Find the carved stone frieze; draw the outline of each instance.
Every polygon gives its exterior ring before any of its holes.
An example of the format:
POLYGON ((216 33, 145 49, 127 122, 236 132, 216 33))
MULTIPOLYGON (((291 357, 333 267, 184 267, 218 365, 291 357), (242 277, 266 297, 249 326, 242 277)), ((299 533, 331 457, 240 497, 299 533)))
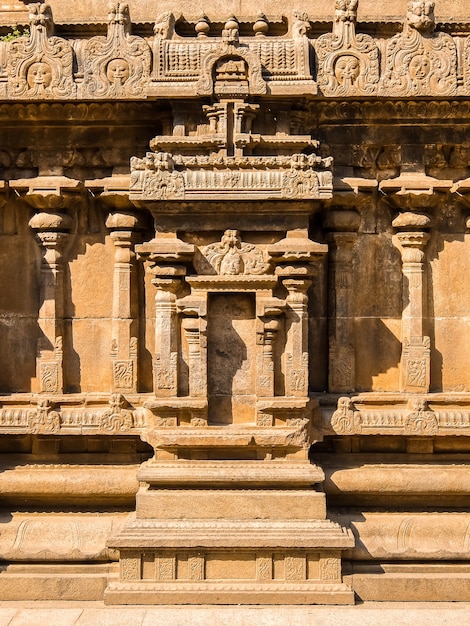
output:
POLYGON ((323 94, 329 96, 347 96, 370 95, 376 93, 380 77, 379 64, 379 50, 372 37, 364 34, 356 34, 355 27, 357 12, 358 0, 336 0, 333 33, 320 36, 315 43, 315 47, 318 59, 318 86, 323 94))
POLYGON ((73 99, 77 90, 73 78, 73 56, 71 44, 66 40, 52 35, 53 29, 52 14, 50 8, 47 4, 34 3, 29 5, 30 29, 29 37, 24 36, 12 41, 9 48, 8 61, 8 93, 11 98, 18 99, 58 99, 62 98, 73 99))
POLYGON ((149 47, 144 39, 130 34, 131 28, 128 4, 119 2, 109 4, 108 27, 108 34, 106 38, 99 36, 90 39, 87 43, 85 51, 83 87, 84 97, 121 98, 133 98, 146 97, 146 89, 150 74, 151 52, 149 47))
POLYGON ((386 67, 381 86, 381 94, 389 96, 422 96, 426 95, 451 96, 457 94, 457 51, 456 46, 451 36, 444 33, 434 33, 434 7, 435 3, 428 0, 424 1, 408 0, 407 23, 403 32, 395 36, 388 42, 386 52, 386 67))
POLYGON ((341 397, 338 401, 338 408, 333 414, 331 420, 331 425, 334 431, 339 434, 344 435, 359 434, 361 431, 361 424, 362 420, 361 413, 355 409, 354 404, 350 398, 346 397, 341 397))

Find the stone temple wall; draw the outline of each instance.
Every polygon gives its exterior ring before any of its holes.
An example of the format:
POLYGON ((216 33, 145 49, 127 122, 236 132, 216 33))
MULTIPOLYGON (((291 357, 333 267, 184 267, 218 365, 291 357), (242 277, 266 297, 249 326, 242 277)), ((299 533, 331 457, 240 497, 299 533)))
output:
POLYGON ((125 4, 91 0, 39 3, 17 0, 0 6, 0 597, 4 599, 103 600, 110 604, 255 603, 286 604, 344 604, 362 600, 470 600, 470 287, 464 279, 470 256, 470 12, 466 2, 331 0, 321 3, 217 2, 202 3, 138 0, 125 4))

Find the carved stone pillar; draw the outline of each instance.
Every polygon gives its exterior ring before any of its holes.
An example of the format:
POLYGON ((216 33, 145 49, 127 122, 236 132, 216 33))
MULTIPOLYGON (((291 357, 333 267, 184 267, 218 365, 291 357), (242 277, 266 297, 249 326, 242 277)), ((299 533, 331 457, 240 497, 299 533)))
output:
POLYGON ((426 289, 425 247, 430 237, 428 231, 432 225, 432 220, 426 213, 433 209, 444 199, 444 195, 452 186, 452 181, 438 180, 421 173, 404 172, 398 178, 381 182, 380 188, 387 196, 388 203, 400 212, 391 224, 397 231, 394 241, 402 255, 403 289, 402 340, 402 351, 400 367, 400 391, 419 393, 427 393, 430 388, 430 364, 431 344, 427 329, 428 319, 426 289))
POLYGON ((116 213, 109 214, 105 225, 112 230, 110 234, 115 247, 113 291, 112 330, 111 355, 112 377, 113 391, 133 393, 137 392, 138 368, 138 328, 137 301, 135 290, 135 253, 133 249, 133 242, 138 224, 138 218, 131 213, 116 213))
POLYGON ((188 345, 188 374, 189 378, 188 385, 189 396, 197 398, 207 398, 207 338, 206 334, 207 326, 206 316, 207 310, 207 304, 205 299, 198 300, 189 297, 178 302, 178 307, 182 313, 182 326, 185 338, 188 345))
POLYGON ((71 228, 71 219, 67 214, 47 212, 35 214, 28 224, 36 233, 36 237, 42 251, 40 290, 40 304, 38 322, 41 334, 38 340, 37 351, 37 367, 38 393, 62 393, 64 389, 63 364, 63 349, 64 287, 63 275, 64 271, 62 253, 68 237, 67 231, 71 228))
POLYGON ((179 359, 180 351, 180 321, 177 310, 177 294, 181 287, 186 271, 186 267, 182 261, 191 257, 195 247, 178 240, 175 235, 169 236, 158 236, 150 242, 137 246, 136 251, 141 259, 150 261, 149 271, 153 275, 152 282, 156 287, 155 306, 155 349, 153 365, 154 394, 160 398, 169 398, 178 396, 179 359))
POLYGON ((353 248, 357 238, 357 229, 359 225, 359 216, 356 212, 349 210, 331 210, 328 215, 326 226, 330 252, 329 281, 330 285, 329 320, 330 335, 329 340, 329 374, 328 387, 330 392, 337 393, 354 391, 355 386, 355 360, 353 319, 351 310, 352 294, 352 270, 353 248))
POLYGON ((282 301, 272 298, 264 300, 258 297, 257 307, 261 309, 258 314, 257 342, 258 346, 257 357, 258 362, 257 373, 257 387, 256 392, 259 397, 271 397, 275 396, 275 375, 274 344, 281 326, 280 317, 283 313, 284 305, 282 301))
POLYGON ((308 348, 308 302, 307 291, 311 284, 311 279, 295 276, 281 279, 284 286, 288 291, 286 313, 287 328, 286 347, 286 360, 285 364, 286 376, 286 396, 306 396, 308 392, 308 367, 309 363, 308 348))
MULTIPOLYGON (((402 320, 402 352, 400 374, 400 391, 428 393, 430 382, 430 339, 426 332, 426 288, 425 255, 424 250, 429 239, 429 234, 424 231, 397 232, 396 239, 399 244, 402 257, 403 285, 403 298, 404 304, 402 320)), ((395 226, 399 219, 401 225, 403 216, 399 216, 394 222, 395 226)))

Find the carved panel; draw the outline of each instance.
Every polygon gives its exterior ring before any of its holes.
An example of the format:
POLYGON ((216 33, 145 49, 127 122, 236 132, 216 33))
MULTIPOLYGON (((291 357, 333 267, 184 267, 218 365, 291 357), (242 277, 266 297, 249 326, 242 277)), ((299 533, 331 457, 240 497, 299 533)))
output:
POLYGON ((219 243, 210 244, 201 249, 202 254, 207 263, 202 267, 198 268, 199 273, 214 273, 223 275, 258 274, 262 274, 268 272, 269 266, 265 261, 263 251, 255 245, 243 242, 237 230, 230 229, 225 231, 219 243))
POLYGON ((101 36, 93 37, 87 42, 85 53, 83 86, 87 97, 145 97, 147 84, 150 73, 150 49, 145 40, 140 37, 130 35, 131 28, 128 5, 121 3, 109 4, 108 27, 108 33, 106 38, 101 36))
POLYGON ((379 80, 379 53, 378 48, 371 36, 364 34, 356 34, 355 28, 358 0, 336 0, 335 23, 333 33, 320 36, 315 44, 318 60, 318 86, 325 95, 331 96, 370 95, 376 92, 379 80))
POLYGON ((457 53, 455 44, 450 35, 443 33, 433 33, 434 25, 434 3, 429 1, 421 2, 408 0, 408 23, 403 33, 397 35, 388 42, 386 50, 386 68, 380 93, 391 96, 454 95, 457 90, 457 53))
POLYGON ((10 96, 17 98, 33 99, 62 98, 71 98, 75 96, 76 87, 73 80, 73 63, 72 48, 66 40, 52 35, 53 25, 50 7, 45 4, 34 3, 29 5, 31 30, 29 38, 23 36, 11 42, 9 47, 8 64, 8 91, 10 96))

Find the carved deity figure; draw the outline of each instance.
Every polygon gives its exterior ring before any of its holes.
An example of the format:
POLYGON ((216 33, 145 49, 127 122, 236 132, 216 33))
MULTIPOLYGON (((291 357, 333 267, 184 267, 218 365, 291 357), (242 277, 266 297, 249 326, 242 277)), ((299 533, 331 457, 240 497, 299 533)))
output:
POLYGON ((386 52, 386 67, 381 86, 381 94, 389 96, 414 96, 435 95, 444 96, 455 95, 457 88, 457 53, 455 43, 450 35, 443 33, 434 33, 435 22, 434 13, 434 2, 427 0, 408 0, 407 22, 403 32, 395 36, 388 42, 386 52))
POLYGON ((235 275, 262 274, 266 272, 268 267, 264 260, 263 252, 257 246, 242 242, 238 230, 228 229, 224 233, 219 243, 211 244, 202 249, 202 253, 217 274, 226 275, 235 275))

